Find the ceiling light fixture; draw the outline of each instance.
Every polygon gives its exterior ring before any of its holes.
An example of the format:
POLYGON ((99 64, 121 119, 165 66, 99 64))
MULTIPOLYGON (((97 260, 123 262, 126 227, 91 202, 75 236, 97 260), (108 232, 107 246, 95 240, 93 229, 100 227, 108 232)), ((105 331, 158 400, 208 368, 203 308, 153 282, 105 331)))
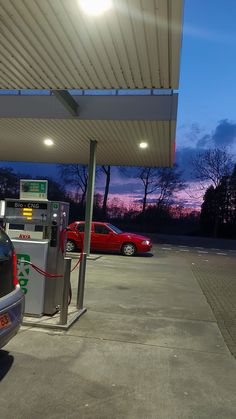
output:
POLYGON ((47 138, 47 139, 44 140, 44 144, 47 146, 52 146, 54 143, 52 139, 47 138))
POLYGON ((112 4, 111 0, 79 0, 79 4, 81 8, 86 14, 96 16, 100 15, 105 12, 111 8, 112 4))
POLYGON ((148 147, 148 143, 146 142, 141 142, 139 145, 140 148, 144 149, 148 147))

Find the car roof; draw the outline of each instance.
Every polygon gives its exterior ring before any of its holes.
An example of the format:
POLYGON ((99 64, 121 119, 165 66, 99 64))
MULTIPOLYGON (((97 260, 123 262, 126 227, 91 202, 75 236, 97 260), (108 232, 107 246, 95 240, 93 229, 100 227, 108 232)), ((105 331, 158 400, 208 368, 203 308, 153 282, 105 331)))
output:
MULTIPOLYGON (((92 224, 101 224, 106 225, 110 223, 107 222, 93 221, 92 220, 92 224)), ((86 222, 84 221, 75 221, 70 224, 83 224, 86 222)))

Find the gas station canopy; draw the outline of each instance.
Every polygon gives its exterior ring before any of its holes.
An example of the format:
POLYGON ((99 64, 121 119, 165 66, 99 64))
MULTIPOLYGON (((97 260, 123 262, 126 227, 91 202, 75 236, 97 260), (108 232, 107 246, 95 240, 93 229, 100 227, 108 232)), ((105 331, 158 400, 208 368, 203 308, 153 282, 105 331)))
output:
MULTIPOLYGON (((172 91, 178 89, 182 27, 182 0, 0 0, 0 91, 0 150, 1 160, 13 161, 67 163, 88 163, 88 187, 86 197, 85 226, 83 248, 81 255, 77 299, 78 317, 84 312, 83 300, 87 257, 90 253, 90 243, 96 164, 139 166, 172 166, 174 161, 176 120, 178 95, 172 91), (102 13, 94 15, 94 6, 101 5, 107 9, 102 13), (127 90, 135 89, 134 95, 127 95, 127 90), (96 94, 87 95, 87 90, 95 90, 96 94), (137 93, 140 89, 145 90, 146 96, 137 93), (21 91, 25 89, 29 90, 27 95, 21 91), (76 96, 75 90, 83 93, 76 96), (101 95, 102 88, 107 95, 101 95)), ((40 268, 44 261, 55 261, 59 251, 64 268, 60 270, 60 277, 64 276, 63 292, 56 288, 55 275, 60 265, 52 267, 53 280, 46 283, 40 307, 29 309, 32 314, 54 314, 58 309, 58 302, 62 302, 60 308, 61 314, 68 305, 70 266, 65 261, 60 239, 67 223, 64 203, 36 203, 38 209, 41 204, 46 213, 40 213, 41 220, 35 219, 25 202, 20 203, 24 209, 23 239, 27 234, 26 250, 20 233, 19 254, 31 252, 32 238, 36 243, 36 254, 41 245, 43 251, 38 264, 41 273, 51 275, 40 268), (36 241, 39 230, 41 243, 36 241), (60 296, 59 301, 54 300, 54 295, 60 296)), ((17 215, 18 202, 8 202, 9 229, 13 236, 19 233, 11 223, 13 215, 22 226, 22 213, 17 215)), ((66 322, 67 313, 61 317, 66 322)))
POLYGON ((72 163, 88 163, 89 140, 97 140, 97 164, 152 166, 171 166, 174 161, 175 136, 177 107, 177 94, 173 94, 173 90, 178 89, 182 30, 182 0, 111 0, 109 10, 97 16, 87 14, 81 9, 81 0, 0 0, 0 90, 45 89, 53 91, 53 95, 45 96, 0 95, 0 126, 1 160, 18 161, 72 163), (170 94, 142 96, 121 96, 117 94, 109 96, 77 96, 69 95, 68 90, 74 89, 86 90, 113 89, 168 89, 170 94), (55 146, 45 149, 44 138, 52 138, 55 146), (146 142, 149 146, 145 149, 139 148, 140 142, 146 142))
POLYGON ((181 39, 182 29, 182 0, 112 0, 110 9, 98 16, 88 15, 81 9, 79 0, 0 0, 0 6, 1 14, 0 19, 1 31, 0 54, 1 58, 0 73, 0 89, 132 89, 137 88, 178 89, 181 39))

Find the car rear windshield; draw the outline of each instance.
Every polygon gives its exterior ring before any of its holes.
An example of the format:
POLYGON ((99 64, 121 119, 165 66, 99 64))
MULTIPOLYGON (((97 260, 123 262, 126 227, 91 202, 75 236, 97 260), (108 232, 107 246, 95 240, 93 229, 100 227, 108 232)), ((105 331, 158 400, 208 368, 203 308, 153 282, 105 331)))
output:
POLYGON ((0 297, 2 297, 6 295, 14 290, 13 277, 13 248, 10 240, 3 230, 0 229, 0 297))

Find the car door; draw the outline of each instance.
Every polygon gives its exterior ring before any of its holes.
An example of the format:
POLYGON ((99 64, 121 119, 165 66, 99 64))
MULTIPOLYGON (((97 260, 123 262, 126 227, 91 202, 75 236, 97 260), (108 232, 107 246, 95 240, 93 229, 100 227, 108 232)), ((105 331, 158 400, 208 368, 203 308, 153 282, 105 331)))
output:
POLYGON ((75 223, 72 225, 70 225, 70 227, 67 233, 67 239, 75 242, 78 249, 82 249, 84 240, 84 223, 75 223))
POLYGON ((13 266, 12 245, 8 238, 8 237, 0 228, 0 298, 5 296, 10 293, 14 290, 13 275, 13 266))
POLYGON ((105 250, 103 251, 115 250, 114 245, 115 244, 114 239, 114 234, 105 224, 99 223, 93 223, 93 228, 91 240, 91 248, 92 246, 94 250, 105 250))
POLYGON ((76 227, 76 231, 77 237, 78 248, 81 249, 84 247, 84 234, 85 224, 83 223, 78 223, 76 227))

